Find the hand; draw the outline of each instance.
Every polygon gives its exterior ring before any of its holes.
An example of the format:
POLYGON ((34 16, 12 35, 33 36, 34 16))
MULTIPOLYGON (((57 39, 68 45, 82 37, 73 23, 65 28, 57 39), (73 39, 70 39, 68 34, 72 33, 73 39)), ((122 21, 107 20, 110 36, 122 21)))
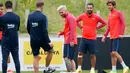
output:
POLYGON ((119 35, 119 39, 120 37, 122 40, 123 36, 124 35, 119 35))
POLYGON ((70 42, 70 46, 73 47, 74 46, 74 42, 70 42))
POLYGON ((106 37, 104 35, 101 40, 104 44, 106 37))
POLYGON ((53 49, 54 46, 51 42, 49 43, 50 47, 52 47, 53 49))
POLYGON ((61 36, 59 32, 58 34, 58 38, 61 36))
POLYGON ((58 34, 58 37, 62 36, 61 35, 61 30, 58 34))

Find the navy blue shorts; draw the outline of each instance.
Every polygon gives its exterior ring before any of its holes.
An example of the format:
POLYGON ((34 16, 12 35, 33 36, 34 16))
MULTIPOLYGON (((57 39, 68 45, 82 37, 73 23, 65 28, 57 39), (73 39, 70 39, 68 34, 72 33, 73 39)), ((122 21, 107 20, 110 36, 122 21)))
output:
POLYGON ((76 45, 73 47, 70 46, 70 44, 64 44, 63 55, 64 58, 73 59, 74 58, 75 48, 76 50, 76 45))
POLYGON ((32 41, 30 42, 31 44, 32 52, 34 56, 35 56, 39 55, 40 51, 40 47, 41 48, 45 51, 49 51, 53 48, 51 47, 50 46, 48 43, 39 41, 32 41))
POLYGON ((119 47, 119 43, 120 39, 118 38, 116 39, 111 39, 110 42, 111 40, 110 44, 111 42, 110 46, 111 45, 110 49, 111 53, 113 51, 117 51, 118 53, 119 47))
POLYGON ((96 40, 86 39, 87 38, 82 38, 80 42, 79 49, 78 47, 78 52, 81 52, 85 54, 88 52, 90 54, 96 54, 97 51, 96 46, 96 40))

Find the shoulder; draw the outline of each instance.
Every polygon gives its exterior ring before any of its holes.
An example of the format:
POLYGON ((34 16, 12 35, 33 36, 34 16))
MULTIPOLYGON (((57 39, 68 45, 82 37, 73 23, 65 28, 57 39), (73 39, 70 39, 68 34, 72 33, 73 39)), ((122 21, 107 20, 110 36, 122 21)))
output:
POLYGON ((65 18, 70 19, 75 19, 75 17, 71 14, 67 14, 69 15, 65 18))
POLYGON ((13 13, 16 18, 20 19, 20 16, 18 14, 14 13, 13 13))
POLYGON ((86 17, 86 13, 84 13, 80 14, 77 18, 78 19, 82 19, 85 15, 86 17))
POLYGON ((121 11, 117 10, 116 11, 117 13, 121 13, 121 11))
POLYGON ((101 19, 101 16, 97 14, 93 14, 93 16, 94 18, 101 19))
POLYGON ((122 12, 118 10, 116 12, 118 15, 119 17, 122 13, 122 12))
POLYGON ((44 17, 48 17, 43 13, 40 14, 44 17))
POLYGON ((83 13, 78 16, 81 17, 82 17, 86 15, 86 13, 83 13))

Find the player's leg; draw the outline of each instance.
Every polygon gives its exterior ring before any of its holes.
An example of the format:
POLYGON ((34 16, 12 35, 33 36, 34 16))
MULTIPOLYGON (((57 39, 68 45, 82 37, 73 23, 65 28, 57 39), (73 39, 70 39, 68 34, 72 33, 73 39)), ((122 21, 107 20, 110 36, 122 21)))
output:
POLYGON ((123 73, 128 73, 129 67, 127 66, 126 65, 123 59, 119 53, 117 52, 116 51, 116 56, 123 68, 123 73))
POLYGON ((19 54, 19 47, 17 45, 16 47, 11 49, 11 53, 14 61, 16 72, 16 73, 20 73, 20 67, 19 54))
POLYGON ((119 47, 116 43, 114 39, 111 39, 113 40, 109 40, 111 41, 111 46, 110 44, 111 47, 110 48, 111 54, 110 52, 111 57, 112 69, 113 70, 109 73, 116 73, 116 64, 117 62, 116 51, 118 51, 118 47, 119 47))
POLYGON ((112 72, 116 73, 116 67, 117 59, 115 55, 115 51, 112 51, 111 54, 111 59, 112 65, 112 69, 111 73, 114 73, 112 72))
POLYGON ((39 69, 39 62, 41 58, 38 54, 37 56, 34 56, 33 66, 34 68, 34 72, 37 73, 38 73, 39 69))
POLYGON ((4 46, 2 46, 2 73, 7 73, 7 62, 9 54, 9 49, 4 46))
POLYGON ((50 63, 52 59, 54 50, 53 47, 51 47, 48 43, 42 42, 42 44, 41 45, 45 52, 46 50, 47 54, 45 61, 46 59, 45 67, 46 65, 44 72, 44 73, 53 72, 55 71, 55 69, 51 67, 50 68, 50 63))
POLYGON ((63 56, 67 70, 69 72, 71 72, 72 68, 70 67, 72 66, 71 63, 70 58, 69 60, 70 52, 69 48, 70 48, 69 44, 64 44, 64 46, 63 53, 64 51, 63 56))
MULTIPOLYGON (((114 45, 112 53, 116 58, 117 59, 118 59, 122 66, 124 70, 124 73, 128 73, 129 67, 128 69, 128 65, 127 67, 121 56, 118 52, 119 47, 119 43, 120 39, 114 39, 113 42, 113 47, 114 45)), ((114 62, 114 61, 113 60, 113 62, 114 62)))
MULTIPOLYGON (((70 68, 71 68, 70 72, 75 72, 76 68, 75 64, 74 57, 76 46, 75 44, 73 47, 69 45, 71 44, 68 44, 68 51, 67 58, 69 59, 70 63, 70 68)), ((66 49, 67 49, 67 48, 66 47, 66 49)))
POLYGON ((76 65, 74 60, 71 60, 72 70, 72 72, 75 72, 76 70, 76 65))
POLYGON ((89 40, 88 38, 88 51, 90 55, 91 63, 91 68, 90 73, 95 73, 96 60, 96 55, 95 55, 97 51, 96 46, 96 40, 89 40))
POLYGON ((96 61, 96 55, 94 54, 90 54, 91 62, 91 68, 90 73, 95 73, 95 69, 96 61))
POLYGON ((86 41, 87 43, 86 39, 82 38, 80 42, 80 44, 78 50, 78 69, 76 71, 77 73, 81 73, 82 71, 82 66, 83 56, 86 52, 87 50, 87 46, 86 41))
POLYGON ((35 41, 31 41, 31 45, 32 51, 34 58, 33 64, 34 72, 37 73, 38 73, 39 69, 39 60, 42 58, 39 56, 40 44, 39 43, 35 41))
POLYGON ((48 67, 49 66, 52 59, 54 50, 52 49, 48 51, 47 52, 46 61, 46 65, 44 66, 48 67))
POLYGON ((13 72, 11 69, 11 64, 10 66, 11 63, 10 56, 8 56, 8 65, 7 72, 13 72))

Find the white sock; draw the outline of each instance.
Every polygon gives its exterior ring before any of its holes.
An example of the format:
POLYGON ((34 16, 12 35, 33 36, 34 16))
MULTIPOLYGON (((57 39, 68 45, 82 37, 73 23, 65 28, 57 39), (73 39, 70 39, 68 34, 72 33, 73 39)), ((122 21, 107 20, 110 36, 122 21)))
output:
POLYGON ((123 68, 127 67, 125 63, 124 62, 123 60, 121 63, 121 64, 123 68))
POLYGON ((91 68, 91 70, 95 70, 95 68, 91 68))
POLYGON ((81 66, 78 66, 78 69, 81 69, 81 66))
POLYGON ((112 71, 116 71, 116 66, 112 66, 112 71))
POLYGON ((46 69, 44 70, 48 70, 49 66, 44 68, 46 69))
POLYGON ((12 64, 8 63, 8 70, 11 70, 11 65, 12 64))

